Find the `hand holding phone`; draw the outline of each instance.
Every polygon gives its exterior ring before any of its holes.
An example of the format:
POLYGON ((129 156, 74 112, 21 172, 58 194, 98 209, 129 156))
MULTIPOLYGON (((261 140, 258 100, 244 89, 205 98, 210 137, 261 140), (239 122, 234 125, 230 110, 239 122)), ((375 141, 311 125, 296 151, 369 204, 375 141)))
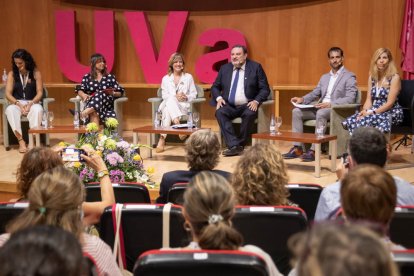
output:
POLYGON ((83 149, 75 148, 64 148, 61 152, 62 160, 65 162, 83 162, 84 160, 81 156, 81 154, 85 154, 85 152, 83 149))

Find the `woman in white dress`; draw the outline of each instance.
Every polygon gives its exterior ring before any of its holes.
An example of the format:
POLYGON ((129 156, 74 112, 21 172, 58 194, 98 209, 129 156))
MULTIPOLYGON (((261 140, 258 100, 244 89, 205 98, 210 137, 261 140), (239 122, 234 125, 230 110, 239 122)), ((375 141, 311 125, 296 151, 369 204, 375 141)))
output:
MULTIPOLYGON (((192 75, 188 73, 184 72, 184 66, 185 64, 183 55, 179 53, 173 53, 168 62, 168 74, 163 77, 161 85, 162 95, 163 100, 158 109, 162 114, 162 126, 169 126, 172 124, 179 124, 181 116, 186 115, 190 106, 190 102, 197 97, 197 92, 192 75)), ((163 152, 164 150, 166 134, 162 134, 157 144, 156 152, 163 152)), ((185 139, 185 136, 180 136, 180 139, 185 139)))

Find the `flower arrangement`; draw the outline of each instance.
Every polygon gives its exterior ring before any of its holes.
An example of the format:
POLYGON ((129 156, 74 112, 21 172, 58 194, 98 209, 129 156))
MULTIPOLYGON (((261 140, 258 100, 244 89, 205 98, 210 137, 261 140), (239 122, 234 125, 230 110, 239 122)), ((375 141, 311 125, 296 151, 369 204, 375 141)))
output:
MULTIPOLYGON (((121 138, 115 131, 118 125, 118 121, 113 118, 108 118, 105 123, 105 127, 101 133, 96 123, 89 123, 86 127, 87 132, 81 136, 78 142, 74 145, 70 145, 65 142, 60 142, 60 146, 81 148, 79 147, 86 146, 93 148, 103 159, 108 169, 110 178, 112 183, 129 182, 139 182, 149 185, 153 184, 150 179, 151 174, 155 172, 153 168, 144 169, 143 160, 139 152, 139 148, 149 146, 131 144, 121 138)), ((99 181, 97 173, 84 162, 68 162, 64 165, 78 174, 80 178, 84 183, 95 182, 99 181)))

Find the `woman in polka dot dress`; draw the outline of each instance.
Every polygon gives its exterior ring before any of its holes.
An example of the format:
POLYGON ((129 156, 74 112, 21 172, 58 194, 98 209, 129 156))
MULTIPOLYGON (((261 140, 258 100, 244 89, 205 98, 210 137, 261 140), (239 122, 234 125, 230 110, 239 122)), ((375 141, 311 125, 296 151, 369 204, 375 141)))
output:
POLYGON ((96 53, 91 56, 91 72, 84 76, 81 83, 80 88, 77 92, 85 104, 85 108, 81 114, 81 118, 89 117, 90 121, 98 124, 101 122, 103 124, 108 117, 117 118, 114 109, 114 99, 123 96, 124 92, 124 88, 119 85, 114 75, 107 72, 106 60, 103 55, 96 53))
POLYGON ((403 121, 403 112, 401 106, 398 104, 397 99, 401 86, 401 81, 392 57, 390 50, 385 48, 379 48, 374 54, 371 60, 370 70, 370 74, 368 82, 368 89, 367 98, 363 106, 362 111, 349 117, 344 121, 342 123, 343 127, 351 133, 357 128, 363 126, 372 126, 386 133, 391 131, 391 125, 397 125, 403 121))

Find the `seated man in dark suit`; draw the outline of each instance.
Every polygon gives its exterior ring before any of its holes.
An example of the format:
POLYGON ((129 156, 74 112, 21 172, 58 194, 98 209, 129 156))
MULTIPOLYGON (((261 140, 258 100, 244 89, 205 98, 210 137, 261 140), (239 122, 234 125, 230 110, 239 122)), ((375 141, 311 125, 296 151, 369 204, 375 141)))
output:
POLYGON ((175 183, 186 183, 190 181, 193 176, 202 171, 211 171, 219 174, 229 180, 231 176, 231 173, 220 170, 213 170, 219 162, 220 148, 220 144, 217 135, 210 130, 199 130, 191 135, 185 143, 186 156, 186 160, 188 164, 189 170, 178 170, 165 173, 162 178, 160 185, 160 194, 156 201, 158 203, 166 203, 169 190, 175 183))
POLYGON ((226 64, 221 67, 217 77, 211 88, 211 93, 212 97, 211 104, 216 106, 216 111, 215 115, 218 121, 222 133, 225 139, 228 149, 222 153, 226 156, 232 156, 241 154, 252 127, 257 116, 257 112, 259 105, 267 99, 270 92, 269 86, 266 75, 261 65, 258 63, 247 59, 247 48, 242 45, 234 45, 231 51, 231 63, 226 64), (242 120, 240 130, 240 134, 237 136, 232 124, 232 120, 240 116, 242 120))

